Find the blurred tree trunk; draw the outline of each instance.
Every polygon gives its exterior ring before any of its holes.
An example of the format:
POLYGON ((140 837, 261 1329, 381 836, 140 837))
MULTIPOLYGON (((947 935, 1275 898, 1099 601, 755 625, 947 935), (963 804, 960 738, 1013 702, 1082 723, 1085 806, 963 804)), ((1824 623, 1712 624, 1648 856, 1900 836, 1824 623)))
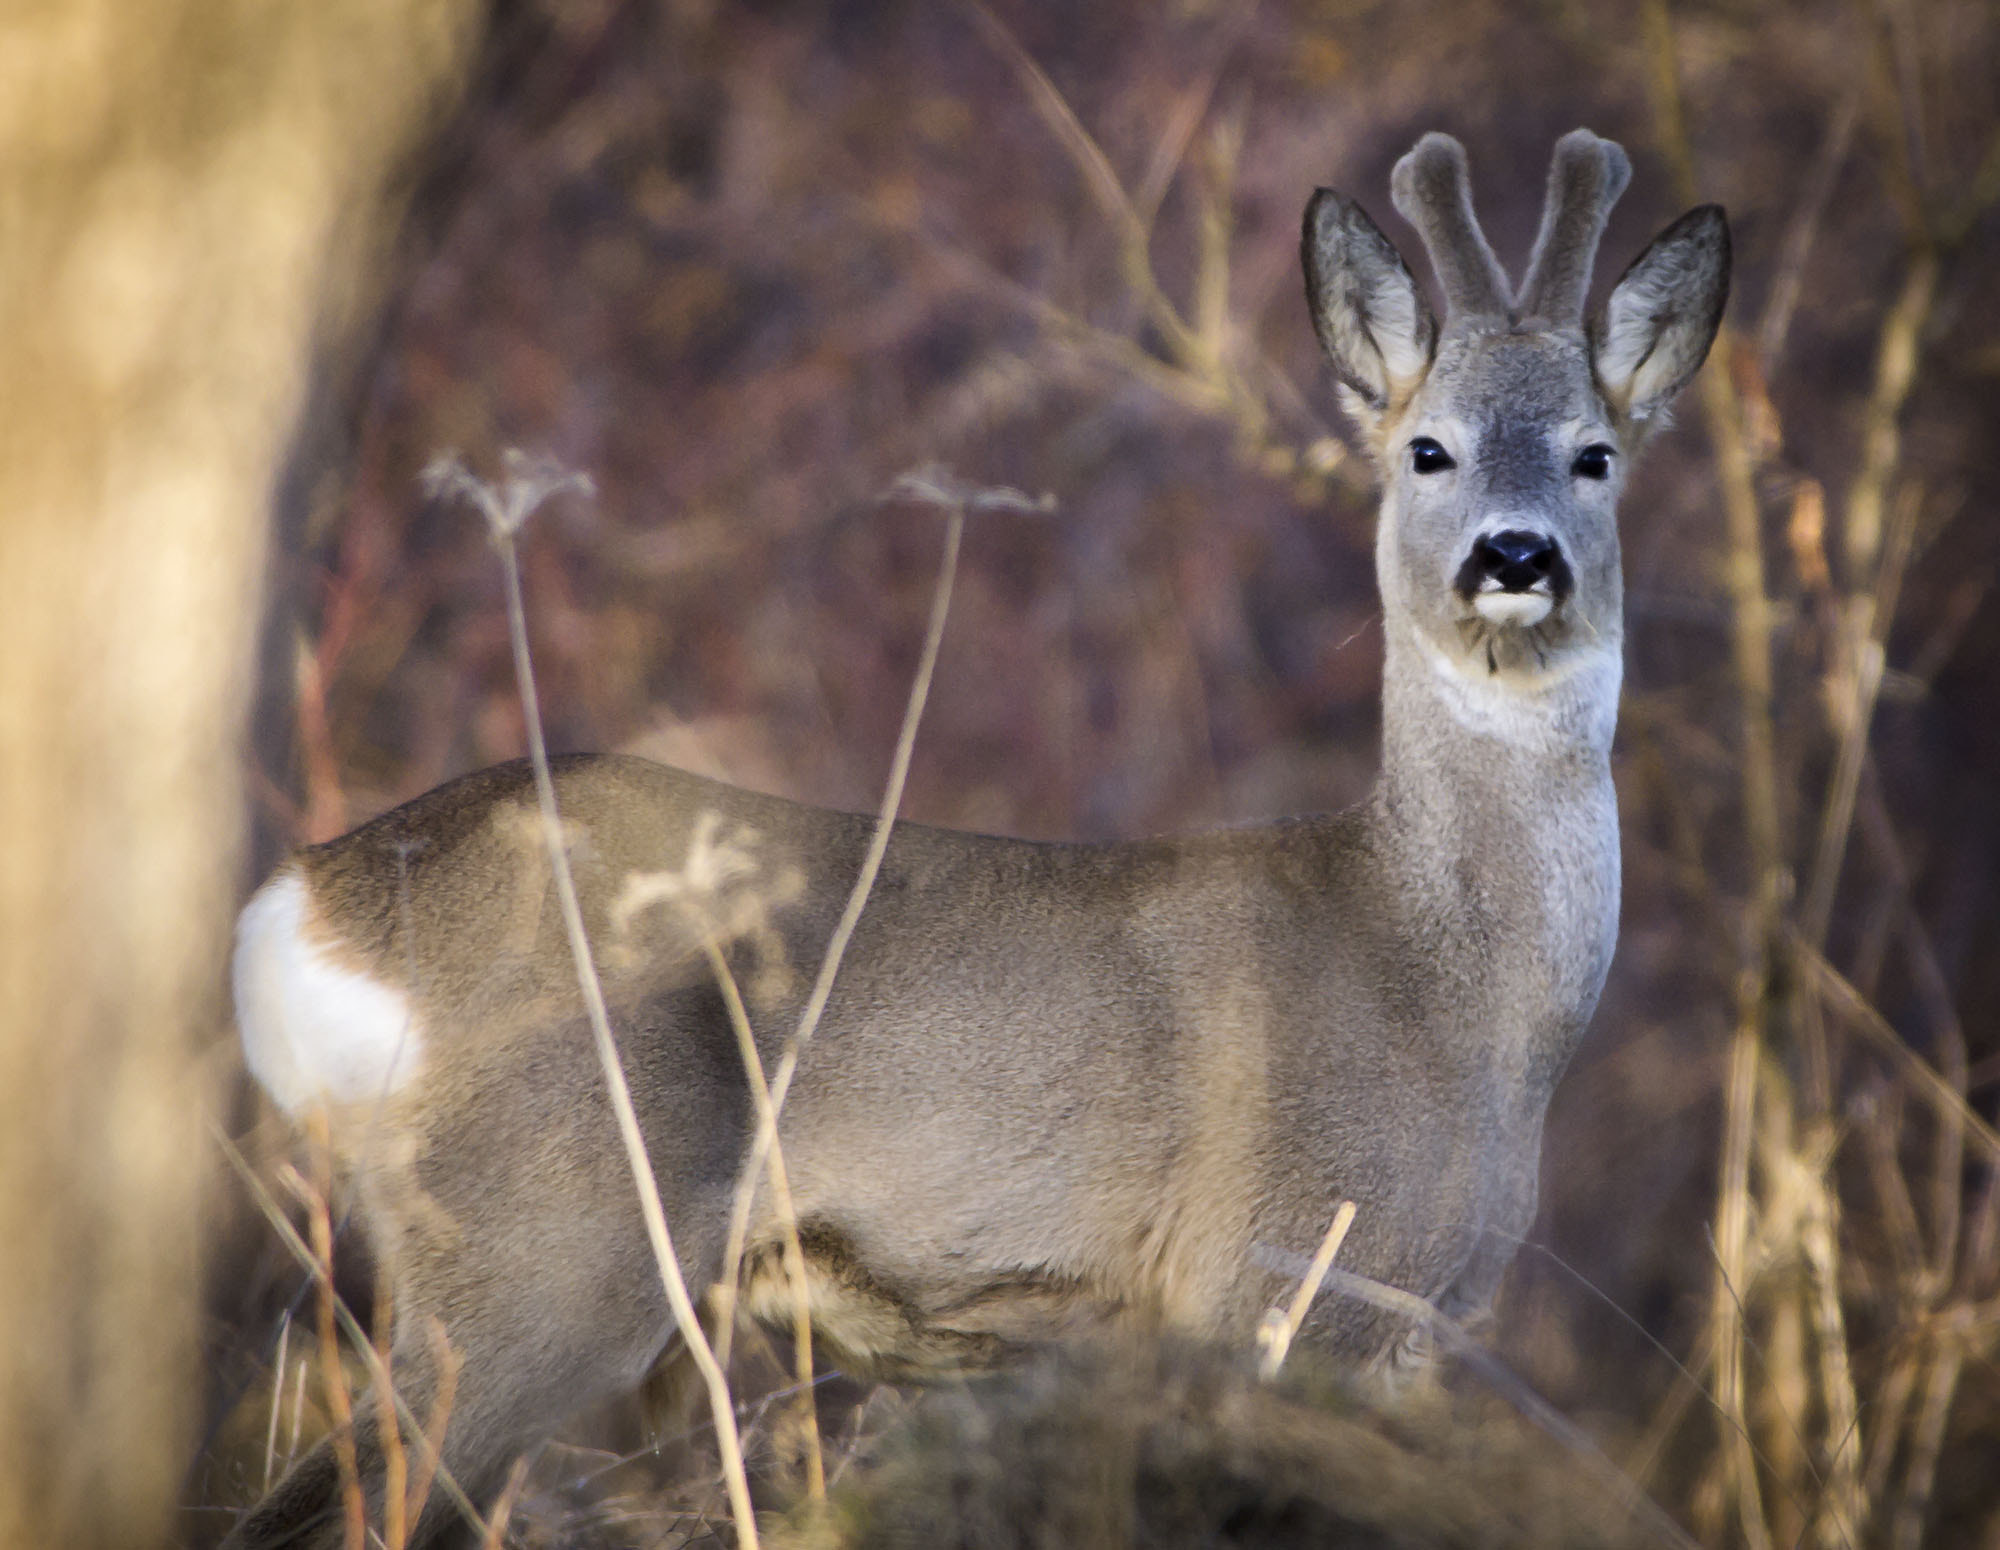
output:
POLYGON ((219 0, 11 0, 0 22, 0 1294, 0 1546, 142 1546, 166 1539, 200 1393, 194 1344, 212 1098, 197 1062, 223 1025, 227 926, 239 879, 244 727, 274 482, 296 428, 313 349, 350 331, 366 298, 402 159, 461 74, 476 13, 470 0, 323 0, 305 5, 219 0))

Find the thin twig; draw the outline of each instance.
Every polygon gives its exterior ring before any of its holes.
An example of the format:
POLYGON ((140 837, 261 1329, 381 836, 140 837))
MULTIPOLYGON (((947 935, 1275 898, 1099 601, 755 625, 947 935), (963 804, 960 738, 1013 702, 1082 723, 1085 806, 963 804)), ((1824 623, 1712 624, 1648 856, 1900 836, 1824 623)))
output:
MULTIPOLYGON (((1418 1295, 1354 1272, 1333 1267, 1326 1272, 1321 1291, 1356 1300, 1425 1330, 1534 1425, 1565 1446, 1597 1474, 1629 1514, 1663 1542, 1684 1550, 1698 1550, 1694 1542, 1594 1441, 1467 1332, 1463 1326, 1418 1295)), ((1259 1243, 1252 1246, 1253 1257, 1267 1268, 1302 1278, 1311 1272, 1309 1263, 1295 1253, 1259 1243)))
MULTIPOLYGON (((1768 932, 1774 924, 1781 870, 1775 743, 1772 719, 1771 614, 1764 573, 1761 526, 1752 462, 1742 430, 1742 418, 1729 359, 1737 343, 1727 324, 1717 334, 1699 384, 1725 513, 1729 548, 1725 577, 1731 602, 1733 661, 1741 703, 1744 821, 1752 874, 1751 933, 1768 932)), ((1693 203, 1697 187, 1680 98, 1671 25, 1665 0, 1647 0, 1641 13, 1649 45, 1651 88, 1659 142, 1672 169, 1682 202, 1693 203)), ((1752 940, 1753 953, 1765 946, 1752 940)))
POLYGON ((1902 1164, 1900 1126, 1903 1093, 1900 1088, 1870 1091, 1856 1104, 1857 1128, 1886 1241, 1890 1269, 1900 1292, 1908 1293, 1924 1276, 1926 1259, 1920 1225, 1902 1164))
POLYGON ((1004 22, 979 0, 964 0, 965 7, 991 45, 1013 67, 1026 89, 1031 104, 1074 162, 1099 210, 1112 225, 1118 241, 1123 278, 1173 352, 1185 362, 1203 358, 1200 341, 1159 286, 1150 260, 1148 227, 1098 143, 1084 127, 1065 98, 1004 22))
POLYGON ((1770 1542, 1748 1427, 1744 1363, 1745 1323, 1740 1287, 1747 1291, 1751 1284, 1747 1252, 1750 1214, 1749 1162, 1763 1049, 1753 1008, 1758 999, 1739 990, 1739 1015, 1725 1086, 1724 1142, 1717 1194, 1715 1233, 1716 1290, 1711 1296, 1710 1316, 1715 1365, 1716 1402, 1727 1423, 1722 1435, 1724 1462, 1745 1540, 1755 1550, 1769 1550, 1770 1542))
POLYGON ((1869 1448, 1863 1478, 1864 1500, 1885 1506, 1890 1478, 1922 1367, 1921 1350, 1908 1347, 1890 1366, 1877 1388, 1871 1412, 1874 1420, 1874 1439, 1869 1448))
MULTIPOLYGON (((1646 1325, 1568 1261, 1547 1246, 1490 1227, 1485 1230, 1513 1244, 1517 1249, 1538 1254, 1573 1280, 1643 1339, 1682 1380, 1656 1415, 1641 1443, 1631 1451, 1633 1462, 1623 1471, 1633 1482, 1644 1482, 1656 1459, 1693 1398, 1699 1397, 1727 1424, 1735 1424, 1719 1404, 1714 1393, 1702 1383, 1699 1374, 1711 1365, 1712 1329, 1704 1330, 1686 1363, 1677 1358, 1646 1325)), ((1740 1434, 1759 1466, 1770 1470, 1771 1465, 1746 1428, 1740 1434)), ((1851 1550, 1852 1540, 1843 1541, 1851 1550)))
POLYGON ((1220 25, 1210 58, 1198 81, 1178 97, 1154 148, 1153 156, 1131 199, 1143 225, 1150 231, 1160 206, 1177 173, 1196 130, 1207 111, 1219 79, 1237 44, 1258 10, 1259 0, 1241 0, 1220 25))
MULTIPOLYGON (((408 1462, 404 1451, 393 1391, 378 1388, 375 1393, 378 1437, 383 1459, 383 1499, 381 1539, 386 1550, 405 1550, 408 1534, 407 1516, 408 1462)), ((374 1344, 378 1362, 387 1370, 391 1365, 391 1334, 395 1312, 394 1295, 386 1257, 377 1257, 375 1303, 372 1311, 374 1344)))
MULTIPOLYGON (((1780 1277, 1770 1302, 1769 1325, 1763 1342, 1747 1341, 1764 1375, 1764 1406, 1780 1425, 1768 1428, 1770 1469, 1784 1508, 1797 1515, 1797 1521, 1780 1520, 1772 1526, 1774 1541, 1797 1545, 1819 1515, 1806 1501, 1797 1482, 1801 1473, 1810 1479, 1816 1504, 1825 1505, 1827 1484, 1813 1461, 1805 1430, 1811 1407, 1805 1347, 1811 1296, 1804 1278, 1780 1277)), ((1765 1085, 1764 1117, 1757 1131, 1759 1167, 1766 1186, 1749 1262, 1760 1267, 1784 1264, 1788 1258, 1800 1258, 1805 1216, 1813 1209, 1810 1196, 1821 1187, 1821 1153, 1798 1146, 1793 1133, 1793 1104, 1784 1100, 1783 1084, 1774 1080, 1765 1085)), ((1852 1546, 1844 1534, 1834 1534, 1835 1546, 1852 1546)), ((1838 1525, 1821 1522, 1830 1532, 1838 1525)))
POLYGON ((1805 1306, 1818 1350, 1828 1472, 1811 1528, 1816 1542, 1825 1550, 1858 1542, 1867 1506, 1861 1490, 1862 1433, 1845 1320, 1839 1293, 1838 1199, 1828 1179, 1834 1142, 1831 1127, 1824 1119, 1813 1120, 1796 1162, 1805 1199, 1797 1227, 1797 1239, 1805 1265, 1805 1306))
POLYGON ((286 1459, 287 1467, 296 1459, 302 1425, 305 1387, 309 1364, 308 1359, 302 1354, 297 1365, 292 1408, 292 1422, 288 1433, 286 1459))
MULTIPOLYGON (((776 1117, 782 1110, 802 1054, 816 1032, 841 963, 879 872, 901 803, 917 733, 935 669, 949 607, 967 507, 973 503, 972 494, 954 486, 946 489, 933 475, 899 480, 898 491, 942 505, 947 513, 946 538, 924 643, 869 847, 828 946, 798 1025, 781 1053, 771 1084, 769 1120, 761 1121, 736 1189, 724 1262, 724 1279, 732 1283, 744 1249, 756 1180, 763 1174, 776 1139, 776 1117)), ((995 509, 1045 510, 1048 506, 1011 491, 984 492, 995 509)))
POLYGON ((1707 1365, 1706 1347, 1698 1346, 1688 1362, 1683 1363, 1644 1322, 1625 1308, 1611 1295, 1556 1251, 1543 1244, 1487 1226, 1486 1232, 1511 1244, 1516 1250, 1537 1255, 1567 1276, 1633 1332, 1670 1367, 1680 1380, 1678 1392, 1700 1397, 1713 1406, 1713 1396, 1701 1382, 1696 1372, 1707 1365))
MULTIPOLYGON (((1929 933, 1915 907, 1908 866, 1884 802, 1872 758, 1865 763, 1860 784, 1860 813, 1863 831, 1887 877, 1889 888, 1900 908, 1902 930, 1912 981, 1928 1012, 1939 1075, 1962 1096, 1968 1092, 1967 1042, 1949 986, 1929 933)), ((1931 1284, 1942 1292, 1953 1283, 1961 1242, 1964 1182, 1968 1165, 1958 1107, 1940 1110, 1933 1136, 1931 1210, 1932 1221, 1931 1284)), ((1982 1236, 1993 1229, 1975 1223, 1975 1232, 1982 1236)))
POLYGON ((1802 287, 1802 278, 1827 206, 1848 157, 1865 94, 1865 75, 1859 71, 1838 101, 1802 185, 1802 189, 1780 245, 1768 297, 1756 332, 1758 364, 1767 380, 1775 373, 1781 360, 1802 287))
POLYGON ((1854 590, 1845 606, 1837 675, 1847 694, 1834 702, 1835 732, 1840 741, 1835 775, 1823 815, 1802 920, 1806 939, 1817 948, 1825 942, 1852 817, 1855 784, 1883 668, 1883 643, 1916 519, 1913 504, 1899 507, 1885 552, 1883 512, 1901 450, 1900 418, 1915 380, 1924 328, 1935 297, 1939 260, 1927 245, 1914 256, 1899 294, 1884 320, 1877 345, 1875 373, 1864 418, 1862 463, 1847 493, 1841 535, 1845 574, 1854 590))
POLYGON ((938 233, 929 238, 937 256, 969 280, 1029 313, 1071 350, 1137 381, 1164 398, 1197 413, 1228 417, 1232 408, 1228 391, 1211 377, 1153 355, 1133 339, 1097 325, 1066 310, 1040 292, 1028 287, 938 233))
MULTIPOLYGON (((1805 1312, 1789 1278, 1782 1278, 1768 1298, 1762 1337, 1754 1346, 1763 1380, 1756 1398, 1766 1440, 1765 1454, 1770 1462, 1768 1486, 1764 1498, 1774 1545, 1801 1546, 1813 1517, 1801 1476, 1814 1475, 1815 1501, 1824 1501, 1823 1483, 1816 1478, 1802 1425, 1810 1400, 1805 1312)), ((1791 1223, 1780 1224, 1766 1216, 1760 1252, 1777 1230, 1789 1231, 1791 1223)), ((1772 1150, 1767 1127, 1763 1150, 1772 1150)))
MULTIPOLYGON (((1262 447, 1268 435, 1270 407, 1228 358, 1226 321, 1217 307, 1215 280, 1221 274, 1225 283, 1222 301, 1226 303, 1226 267, 1215 264, 1213 244, 1218 230, 1227 238, 1227 197, 1211 197, 1203 214, 1203 252, 1197 256, 1197 322, 1191 323, 1166 295, 1150 257, 1151 211, 1128 193, 1104 152, 1054 84, 999 17, 980 0, 962 0, 981 31, 1020 76, 1033 108, 1071 159, 1092 198, 1115 231, 1123 280, 1158 334, 1167 356, 1201 397, 1212 399, 1216 409, 1232 420, 1247 446, 1262 447), (1206 327, 1199 314, 1207 306, 1206 327)), ((1141 374, 1189 391, 1169 374, 1145 371, 1151 356, 1134 346, 1128 364, 1141 374)), ((1218 152, 1232 160, 1236 150, 1226 142, 1241 135, 1225 123, 1211 147, 1211 163, 1218 152)), ((1282 448, 1287 463, 1296 466, 1300 459, 1292 449, 1282 448)), ((1072 335, 1094 344, 1086 324, 1072 335)))
MULTIPOLYGON (((810 1290, 782 1146, 774 1139, 766 1165, 782 1239, 782 1258, 793 1301, 795 1401, 804 1435, 809 1500, 823 1506, 827 1493, 814 1392, 810 1290)), ((737 981, 713 935, 704 935, 703 947, 727 1008, 760 1128, 771 1127, 775 1138, 775 1116, 753 1032, 737 981)), ((726 1361, 736 1284, 733 1276, 724 1276, 716 1285, 718 1362, 726 1361)))
POLYGON ((1727 1420, 1713 1393, 1700 1377, 1712 1367, 1714 1325, 1711 1319, 1699 1332, 1694 1346, 1685 1362, 1668 1357, 1688 1381, 1675 1387, 1647 1423, 1637 1442, 1628 1450, 1626 1470, 1639 1483, 1649 1482, 1671 1439, 1689 1412, 1694 1398, 1700 1397, 1719 1418, 1727 1420))
POLYGON ((1206 138, 1199 164, 1200 176, 1196 181, 1198 200, 1198 241, 1193 313, 1194 334, 1212 371, 1221 371, 1229 349, 1229 311, 1230 259, 1233 230, 1232 204, 1236 167, 1242 151, 1243 125, 1240 113, 1225 114, 1206 138))
POLYGON ((1922 210, 1928 202, 1929 164, 1923 114, 1920 50, 1910 5, 1892 3, 1873 7, 1884 31, 1898 117, 1897 135, 1892 136, 1898 152, 1896 160, 1906 182, 1912 207, 1922 210))

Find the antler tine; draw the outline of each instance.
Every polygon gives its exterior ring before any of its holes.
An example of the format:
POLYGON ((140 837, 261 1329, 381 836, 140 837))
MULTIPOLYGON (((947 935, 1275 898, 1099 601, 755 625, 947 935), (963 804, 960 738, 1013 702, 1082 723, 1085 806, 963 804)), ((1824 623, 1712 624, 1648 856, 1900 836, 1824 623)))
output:
POLYGON ((1392 175, 1392 196, 1396 209, 1420 234, 1446 298, 1447 324, 1468 317, 1505 317, 1509 310, 1510 286, 1473 213, 1465 149, 1453 136, 1431 131, 1397 162, 1392 175))
POLYGON ((1608 215, 1630 180, 1630 164, 1622 147, 1581 128, 1564 136, 1554 148, 1541 223, 1518 299, 1518 312, 1559 328, 1580 323, 1596 252, 1608 215))

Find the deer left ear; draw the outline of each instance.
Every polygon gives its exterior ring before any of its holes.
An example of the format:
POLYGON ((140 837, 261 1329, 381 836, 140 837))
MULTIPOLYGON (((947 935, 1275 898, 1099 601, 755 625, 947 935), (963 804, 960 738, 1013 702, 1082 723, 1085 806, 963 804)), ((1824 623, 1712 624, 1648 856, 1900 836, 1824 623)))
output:
POLYGON ((1644 421, 1665 406, 1700 368, 1714 340, 1728 295, 1731 252, 1727 221, 1720 205, 1705 205, 1689 211, 1660 234, 1624 273, 1590 330, 1592 363, 1599 382, 1613 408, 1634 421, 1644 421))
POLYGON ((1359 205, 1328 189, 1317 190, 1303 219, 1302 256, 1312 321, 1330 364, 1348 394, 1348 404, 1368 427, 1395 402, 1407 397, 1429 370, 1437 338, 1437 325, 1400 254, 1359 205))

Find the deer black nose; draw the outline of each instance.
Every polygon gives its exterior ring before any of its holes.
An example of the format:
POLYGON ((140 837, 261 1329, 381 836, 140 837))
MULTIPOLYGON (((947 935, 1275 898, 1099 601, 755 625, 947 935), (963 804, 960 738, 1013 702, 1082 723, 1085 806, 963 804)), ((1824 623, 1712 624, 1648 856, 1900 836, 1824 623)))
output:
POLYGON ((1554 540, 1546 535, 1529 531, 1507 530, 1478 538, 1473 546, 1472 567, 1480 581, 1490 578, 1507 592, 1523 592, 1551 579, 1561 565, 1560 553, 1554 540))

